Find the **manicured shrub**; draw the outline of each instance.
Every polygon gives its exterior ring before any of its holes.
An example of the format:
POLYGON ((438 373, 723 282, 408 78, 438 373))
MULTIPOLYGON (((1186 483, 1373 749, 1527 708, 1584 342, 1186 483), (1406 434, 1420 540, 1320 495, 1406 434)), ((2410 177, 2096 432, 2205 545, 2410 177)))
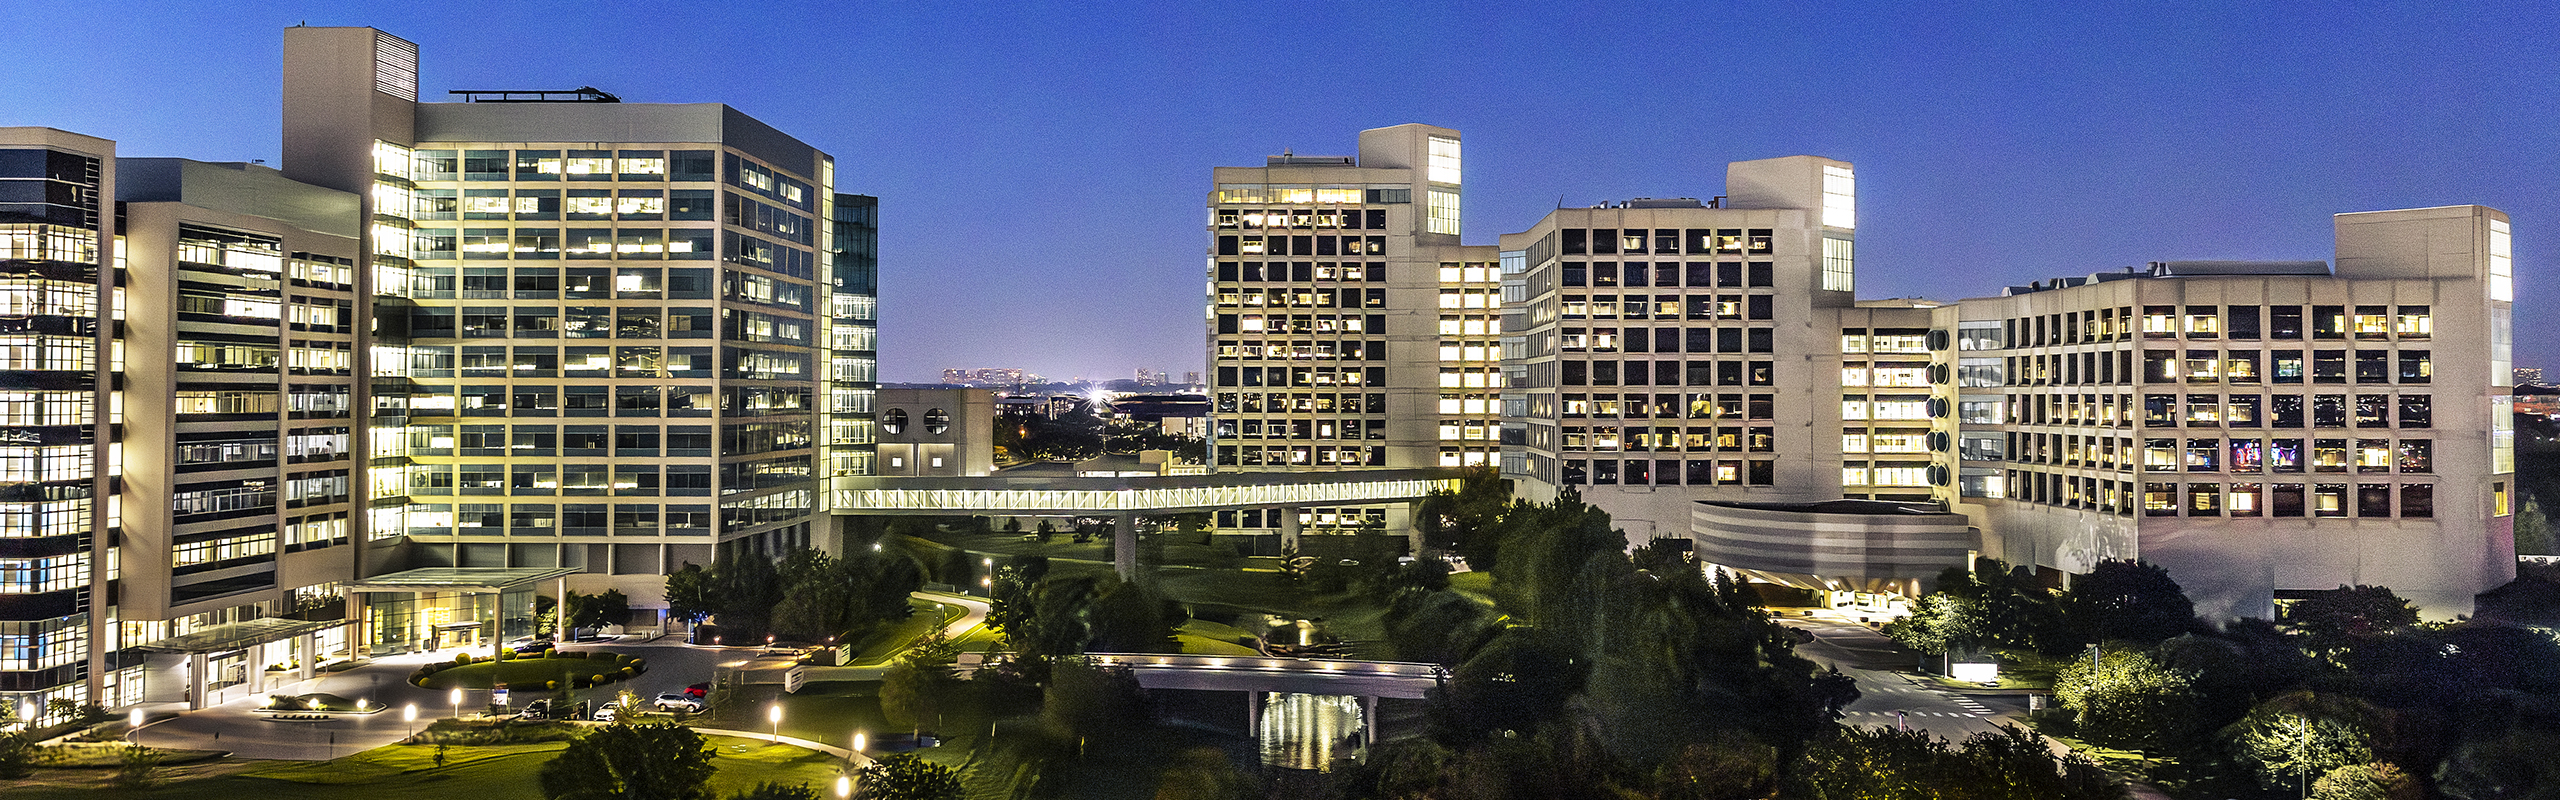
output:
POLYGON ((458 653, 453 660, 453 666, 466 666, 473 663, 473 657, 468 653, 458 653))

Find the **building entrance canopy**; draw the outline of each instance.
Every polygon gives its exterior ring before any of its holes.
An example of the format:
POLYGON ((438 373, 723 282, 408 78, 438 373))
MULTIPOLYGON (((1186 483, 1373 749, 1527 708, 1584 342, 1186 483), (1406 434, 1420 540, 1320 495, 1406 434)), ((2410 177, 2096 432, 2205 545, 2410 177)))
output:
POLYGON ((347 624, 346 620, 313 621, 284 618, 263 618, 242 622, 218 625, 142 645, 138 649, 149 652, 195 654, 223 653, 285 640, 347 624))
POLYGON ((342 587, 348 592, 430 592, 497 593, 518 589, 576 574, 580 570, 563 568, 499 568, 431 567, 415 569, 345 582, 342 587))

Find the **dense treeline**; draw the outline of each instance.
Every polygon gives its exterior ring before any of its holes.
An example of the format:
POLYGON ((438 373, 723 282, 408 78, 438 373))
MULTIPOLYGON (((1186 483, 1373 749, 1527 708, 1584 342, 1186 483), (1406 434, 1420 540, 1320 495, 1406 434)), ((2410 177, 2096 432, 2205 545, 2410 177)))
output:
POLYGON ((2151 564, 2107 561, 2065 591, 2047 591, 2023 571, 1985 559, 1974 571, 1950 570, 1914 616, 1887 627, 1888 635, 1919 650, 1992 650, 2029 664, 2040 658, 2064 659, 2055 690, 2067 713, 2048 720, 2051 729, 2101 746, 2142 752, 2148 776, 2176 796, 2197 798, 2294 797, 2308 789, 2323 798, 2446 798, 2465 800, 2560 796, 2560 671, 2560 646, 2548 631, 2490 620, 2421 623, 2416 610, 2384 587, 2342 587, 2290 603, 2281 621, 2242 619, 2215 627, 2196 620, 2173 580, 2151 564))
POLYGON ((912 610, 908 597, 924 584, 924 572, 912 559, 897 553, 858 551, 840 557, 804 547, 775 560, 752 554, 723 559, 708 569, 689 563, 667 577, 666 589, 670 615, 689 622, 713 620, 725 642, 744 643, 761 641, 766 637, 804 642, 857 641, 883 624, 906 618, 912 610))
POLYGON ((1841 708, 1858 697, 1852 680, 1794 653, 1794 640, 1737 581, 1704 572, 1685 552, 1659 544, 1630 551, 1606 514, 1569 494, 1550 504, 1518 503, 1488 474, 1425 504, 1426 539, 1494 573, 1492 606, 1450 589, 1442 572, 1421 566, 1390 577, 1388 631, 1400 657, 1451 664, 1451 679, 1429 699, 1430 735, 1389 743, 1343 781, 1346 798, 1658 797, 1683 798, 2116 797, 2116 783, 2085 760, 2057 761, 2034 737, 2019 733, 1985 736, 1956 745, 1914 734, 1879 734, 1840 726, 1841 708))

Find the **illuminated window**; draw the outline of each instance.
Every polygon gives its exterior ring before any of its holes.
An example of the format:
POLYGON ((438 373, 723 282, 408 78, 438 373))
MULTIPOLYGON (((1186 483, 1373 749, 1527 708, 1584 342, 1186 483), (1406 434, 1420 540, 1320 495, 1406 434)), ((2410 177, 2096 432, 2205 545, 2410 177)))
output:
POLYGON ((1432 136, 1429 140, 1429 161, 1428 178, 1431 182, 1454 184, 1461 183, 1461 146, 1459 140, 1432 136))
POLYGON ((2493 219, 2490 223, 2489 250, 2489 299, 2499 301, 2512 301, 2514 292, 2511 229, 2509 221, 2493 219))
POLYGON ((1825 237, 1822 267, 1822 289, 1829 291, 1854 291, 1854 241, 1847 239, 1825 237))
POLYGON ((1853 230, 1855 223, 1854 188, 1855 180, 1851 167, 1827 165, 1823 169, 1823 226, 1853 230))
POLYGON ((1460 231, 1460 194, 1455 190, 1434 187, 1427 192, 1427 232, 1437 234, 1459 235, 1460 231))

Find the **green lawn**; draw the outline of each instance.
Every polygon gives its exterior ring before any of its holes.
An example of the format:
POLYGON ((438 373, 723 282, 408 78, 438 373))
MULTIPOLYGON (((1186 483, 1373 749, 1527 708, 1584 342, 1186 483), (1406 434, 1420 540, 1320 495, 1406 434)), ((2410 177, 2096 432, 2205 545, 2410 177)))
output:
POLYGON ((1449 588, 1490 607, 1496 606, 1496 602, 1493 593, 1493 574, 1487 570, 1449 574, 1449 588))
POLYGON ((869 666, 881 663, 941 626, 965 614, 965 610, 957 606, 910 597, 909 605, 915 611, 904 619, 873 633, 865 639, 853 657, 852 665, 869 666))
POLYGON ((1231 626, 1196 619, 1186 621, 1178 630, 1177 638, 1182 642, 1182 653, 1205 655, 1259 655, 1258 651, 1238 640, 1250 639, 1251 634, 1231 626))
POLYGON ((633 660, 628 656, 596 653, 586 658, 521 658, 495 662, 484 662, 444 669, 426 678, 423 685, 427 689, 441 690, 453 688, 491 689, 493 680, 507 684, 514 691, 539 691, 549 681, 559 681, 563 688, 570 686, 570 676, 575 675, 597 678, 613 675, 633 660))
MULTIPOLYGON (((565 743, 540 744, 448 748, 446 766, 435 767, 433 746, 391 745, 327 762, 253 762, 238 772, 195 778, 177 772, 166 786, 145 792, 110 792, 101 788, 107 770, 45 771, 30 780, 5 786, 9 800, 78 800, 117 795, 178 800, 235 800, 246 796, 266 800, 339 800, 356 796, 371 800, 515 800, 541 799, 537 772, 565 743)), ((803 748, 747 739, 710 737, 718 770, 711 787, 716 797, 742 791, 762 782, 807 783, 825 793, 842 766, 840 759, 803 748)))

